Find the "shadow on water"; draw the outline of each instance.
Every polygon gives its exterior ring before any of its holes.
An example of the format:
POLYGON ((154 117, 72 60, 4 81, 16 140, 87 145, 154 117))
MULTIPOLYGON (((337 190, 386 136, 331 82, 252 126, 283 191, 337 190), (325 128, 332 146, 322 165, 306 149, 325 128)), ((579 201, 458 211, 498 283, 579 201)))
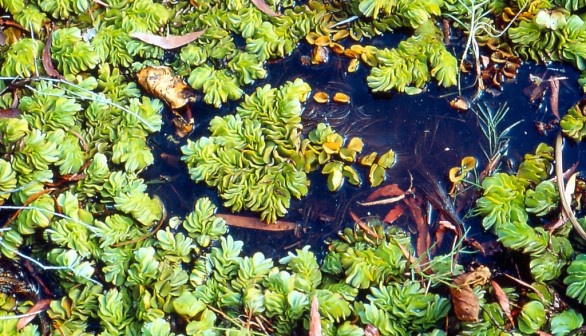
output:
MULTIPOLYGON (((365 144, 364 154, 373 151, 381 153, 391 148, 398 153, 398 163, 388 174, 386 183, 397 183, 406 190, 410 181, 409 172, 416 172, 415 186, 423 189, 436 190, 445 195, 451 187, 446 174, 450 168, 459 165, 462 158, 473 155, 478 161, 481 170, 487 165, 487 159, 483 151, 488 144, 480 129, 477 117, 472 111, 461 114, 451 108, 448 101, 457 93, 455 88, 445 89, 431 83, 424 94, 412 96, 397 93, 385 94, 372 94, 365 83, 369 70, 362 65, 355 73, 346 73, 349 59, 331 53, 328 64, 305 66, 300 61, 301 55, 310 55, 312 49, 307 45, 301 45, 291 56, 267 66, 269 76, 258 85, 270 83, 274 88, 296 78, 302 78, 312 86, 313 92, 324 91, 332 96, 336 92, 344 92, 352 98, 348 106, 334 103, 318 104, 309 97, 303 117, 306 132, 319 122, 331 123, 342 135, 361 137, 365 144)), ((347 184, 337 193, 327 191, 326 180, 319 171, 308 175, 311 181, 310 192, 303 200, 293 202, 286 220, 298 222, 303 230, 297 236, 290 233, 269 233, 230 228, 230 234, 244 241, 247 252, 260 251, 271 257, 282 257, 288 248, 299 248, 309 244, 316 253, 323 252, 326 238, 334 236, 350 222, 347 209, 351 208, 359 215, 385 215, 356 206, 356 200, 364 199, 372 190, 367 181, 368 170, 359 169, 365 183, 361 189, 347 184)), ((515 79, 504 84, 504 90, 495 96, 486 93, 476 102, 495 111, 505 102, 510 109, 502 123, 502 129, 521 120, 509 133, 509 145, 501 169, 514 171, 525 153, 532 152, 540 141, 552 144, 557 130, 542 136, 536 129, 535 122, 549 122, 553 117, 548 107, 548 99, 542 99, 531 104, 524 90, 531 85, 529 74, 541 77, 562 76, 569 78, 561 82, 559 108, 562 114, 580 99, 581 92, 576 83, 578 74, 568 66, 549 69, 545 66, 523 65, 515 79)), ((195 200, 207 195, 219 206, 221 201, 213 190, 191 181, 183 165, 174 166, 161 162, 149 171, 151 179, 163 174, 171 180, 151 186, 151 191, 160 195, 171 214, 183 216, 191 210, 195 200)), ((214 116, 232 113, 237 103, 229 103, 219 111, 200 102, 193 105, 198 126, 190 136, 192 140, 209 135, 207 125, 214 116)), ((177 144, 165 140, 173 129, 167 128, 153 142, 156 151, 179 156, 184 140, 177 144)), ((469 234, 480 241, 494 239, 483 232, 477 219, 470 218, 465 221, 470 230, 469 234)), ((565 166, 582 159, 579 145, 572 145, 565 153, 565 166)), ((462 92, 463 96, 474 96, 475 87, 462 92)), ((391 41, 387 38, 387 45, 395 46, 399 40, 391 41)), ((247 87, 245 93, 251 93, 255 88, 247 87)), ((230 210, 219 208, 223 213, 230 210)))

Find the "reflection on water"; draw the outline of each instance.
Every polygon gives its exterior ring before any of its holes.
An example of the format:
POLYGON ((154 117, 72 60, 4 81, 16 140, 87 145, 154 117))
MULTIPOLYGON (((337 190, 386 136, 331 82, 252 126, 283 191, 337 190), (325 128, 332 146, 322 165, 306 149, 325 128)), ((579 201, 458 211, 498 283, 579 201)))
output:
MULTIPOLYGON (((303 116, 306 132, 321 121, 328 122, 344 135, 361 137, 365 144, 364 152, 376 151, 380 153, 392 148, 398 153, 398 164, 388 173, 387 182, 397 183, 406 189, 409 184, 409 171, 416 171, 414 185, 443 193, 450 188, 446 175, 450 167, 459 166, 462 157, 475 156, 482 170, 488 161, 482 149, 488 149, 488 144, 480 129, 476 115, 471 111, 461 114, 451 108, 449 102, 457 93, 456 89, 442 89, 431 83, 425 93, 414 96, 402 94, 371 94, 366 84, 367 70, 362 65, 356 73, 346 73, 349 59, 332 54, 328 63, 315 66, 302 66, 300 56, 310 54, 309 46, 301 45, 289 58, 268 65, 269 77, 258 84, 269 83, 275 87, 301 76, 315 91, 323 91, 332 96, 336 92, 342 92, 352 97, 349 105, 341 105, 336 103, 318 104, 310 98, 303 116)), ((356 207, 356 200, 363 199, 371 191, 367 182, 361 189, 347 184, 337 194, 327 191, 326 180, 319 171, 310 174, 311 185, 309 195, 300 201, 293 202, 287 220, 300 222, 301 229, 296 236, 289 233, 263 233, 231 228, 230 233, 245 242, 247 252, 261 250, 268 256, 279 257, 286 254, 285 248, 300 247, 310 243, 316 251, 324 248, 323 240, 334 234, 350 222, 347 216, 349 207, 356 207)), ((563 75, 568 78, 560 84, 559 110, 562 114, 580 98, 580 89, 577 85, 577 73, 568 66, 549 70, 545 66, 523 65, 516 79, 505 83, 503 92, 496 95, 486 93, 476 101, 495 111, 506 102, 510 109, 502 123, 504 128, 518 121, 523 120, 509 132, 510 139, 502 170, 513 169, 525 153, 532 152, 539 142, 552 143, 557 130, 541 136, 535 126, 535 122, 549 122, 553 117, 548 107, 547 90, 544 98, 531 103, 525 89, 531 85, 529 74, 544 77, 563 75)), ((151 191, 161 195, 172 215, 184 215, 190 211, 196 198, 209 196, 218 205, 222 204, 214 191, 201 184, 197 185, 189 179, 185 167, 161 162, 148 172, 153 179, 163 174, 171 181, 151 186, 151 191)), ((215 115, 232 113, 236 103, 227 104, 220 111, 207 107, 202 103, 196 103, 193 108, 198 126, 190 137, 194 139, 208 135, 207 125, 215 115)), ((180 156, 180 147, 185 140, 178 144, 167 142, 164 132, 153 140, 155 151, 180 156)), ((573 144, 565 153, 566 166, 581 159, 580 146, 573 144)), ((477 92, 470 78, 463 80, 462 87, 469 87, 460 94, 471 97, 477 92)), ((472 225, 471 235, 483 241, 483 234, 478 225, 472 225)), ((360 215, 377 214, 373 209, 357 209, 360 215)), ((360 170, 364 179, 368 175, 368 170, 360 170)), ((254 90, 249 86, 247 94, 254 90)))

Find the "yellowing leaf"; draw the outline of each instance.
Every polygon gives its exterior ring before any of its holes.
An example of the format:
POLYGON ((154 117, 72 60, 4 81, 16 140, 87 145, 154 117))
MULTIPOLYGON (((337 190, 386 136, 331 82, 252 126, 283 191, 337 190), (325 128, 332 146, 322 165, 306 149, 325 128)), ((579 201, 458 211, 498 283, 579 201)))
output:
POLYGON ((332 38, 334 41, 338 41, 343 39, 347 37, 349 35, 349 31, 345 29, 343 30, 341 30, 335 33, 332 38))
POLYGON ((367 166, 371 166, 374 162, 377 156, 377 152, 372 152, 366 156, 362 157, 360 161, 361 164, 367 166))
POLYGON ((339 152, 340 157, 345 161, 350 162, 354 162, 356 159, 356 151, 353 150, 348 148, 341 148, 339 152))
POLYGON ((378 186, 384 181, 385 177, 385 169, 380 166, 374 163, 371 167, 369 175, 369 179, 371 183, 371 186, 375 187, 378 186))
POLYGON ((315 45, 318 46, 328 46, 331 41, 329 36, 319 36, 315 41, 315 45))
POLYGON ((348 72, 355 72, 360 64, 360 61, 357 59, 355 58, 351 60, 348 67, 348 72))
POLYGON ((336 191, 342 186, 344 179, 343 174, 341 170, 335 170, 330 174, 328 176, 328 187, 330 191, 336 191))
POLYGON ((323 92, 316 92, 313 97, 316 102, 321 103, 325 103, 329 101, 329 97, 327 93, 323 92))
POLYGON ((461 181, 464 177, 464 174, 460 173, 462 172, 460 167, 454 167, 450 169, 449 174, 449 178, 452 183, 456 183, 461 181))
POLYGON ((350 102, 350 97, 347 95, 346 94, 337 92, 334 96, 333 99, 335 102, 344 104, 350 102))
POLYGON ((359 153, 362 151, 364 145, 363 141, 359 138, 357 137, 353 137, 349 142, 347 146, 348 149, 351 149, 359 153))
POLYGON ((378 164, 382 167, 386 169, 390 168, 394 165, 396 158, 395 152, 393 150, 389 150, 389 151, 381 156, 378 161, 378 164))
POLYGON ((461 168, 464 173, 465 173, 475 168, 477 163, 475 158, 473 157, 466 157, 462 159, 461 164, 461 168))
POLYGON ((343 175, 348 178, 348 182, 352 184, 353 185, 357 185, 357 186, 361 184, 361 180, 357 172, 353 167, 349 166, 344 166, 343 171, 343 175))

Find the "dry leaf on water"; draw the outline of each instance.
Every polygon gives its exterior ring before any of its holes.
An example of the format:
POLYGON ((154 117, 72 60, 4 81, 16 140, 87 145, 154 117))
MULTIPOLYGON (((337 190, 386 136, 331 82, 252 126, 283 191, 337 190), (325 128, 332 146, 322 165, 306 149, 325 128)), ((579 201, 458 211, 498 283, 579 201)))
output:
POLYGON ((506 294, 497 282, 491 280, 491 284, 493 288, 494 292, 499 304, 505 313, 511 324, 514 328, 514 321, 511 313, 510 304, 509 300, 506 294))
POLYGON ((183 107, 189 103, 195 100, 195 94, 187 83, 181 77, 172 75, 172 70, 168 67, 158 66, 160 67, 147 66, 138 72, 138 83, 150 94, 162 100, 166 103, 173 109, 178 109, 183 107))
POLYGON ((405 192, 400 189, 397 184, 392 184, 385 186, 378 189, 373 192, 367 197, 366 201, 368 202, 383 197, 394 197, 402 195, 404 195, 405 192))
POLYGON ((228 225, 242 228, 251 229, 261 230, 266 231, 289 231, 297 229, 297 224, 292 222, 282 221, 277 221, 274 223, 269 225, 263 222, 256 218, 236 215, 224 214, 216 214, 216 216, 221 218, 225 220, 228 225))
POLYGON ((252 3, 262 12, 268 15, 274 17, 282 15, 275 12, 262 0, 251 0, 252 3))
POLYGON ((461 275, 455 278, 452 283, 455 286, 449 288, 457 318, 462 321, 477 321, 480 312, 479 299, 473 291, 472 288, 476 286, 486 284, 491 274, 489 269, 485 266, 481 266, 473 271, 461 275))
POLYGON ((48 75, 52 77, 59 78, 63 78, 55 68, 52 63, 51 54, 51 50, 53 30, 51 30, 48 35, 48 37, 44 48, 42 54, 42 63, 45 70, 48 75))
POLYGON ((19 109, 15 108, 9 108, 1 110, 0 111, 0 119, 3 118, 18 118, 22 113, 19 109))
POLYGON ((31 315, 20 318, 17 324, 17 330, 20 330, 19 331, 23 328, 35 318, 36 318, 37 314, 42 312, 47 309, 50 305, 52 300, 48 299, 44 299, 37 302, 31 307, 27 313, 28 314, 33 314, 31 315))
POLYGON ((148 44, 154 45, 167 50, 174 49, 185 45, 195 40, 201 36, 205 32, 205 28, 204 30, 188 33, 184 35, 180 36, 175 35, 171 35, 164 37, 148 33, 134 32, 129 35, 132 37, 138 39, 148 44))
POLYGON ((365 328, 364 329, 364 335, 367 336, 380 336, 380 333, 376 326, 375 326, 371 324, 367 324, 365 328))
POLYGON ((560 87, 559 83, 559 79, 551 77, 550 78, 550 84, 551 90, 550 101, 550 105, 552 112, 554 115, 558 120, 560 119, 559 108, 559 91, 560 87))
POLYGON ((389 211, 386 215, 383 220, 383 222, 391 224, 393 223, 400 217, 404 214, 404 209, 402 204, 396 204, 394 208, 389 211))
POLYGON ((317 296, 318 295, 315 295, 312 301, 311 306, 310 313, 309 336, 322 336, 321 321, 321 319, 319 311, 319 302, 317 296))

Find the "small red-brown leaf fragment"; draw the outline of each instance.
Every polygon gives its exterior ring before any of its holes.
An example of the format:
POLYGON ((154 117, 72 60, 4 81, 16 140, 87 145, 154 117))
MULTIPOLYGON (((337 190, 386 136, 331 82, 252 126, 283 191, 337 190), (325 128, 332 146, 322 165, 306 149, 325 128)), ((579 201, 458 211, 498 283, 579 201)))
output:
POLYGON ((18 118, 22 113, 19 109, 15 108, 9 108, 1 110, 0 111, 0 119, 5 118, 18 118))
POLYGON ((383 197, 394 197, 398 196, 403 195, 406 193, 400 189, 397 184, 391 184, 380 188, 376 190, 369 195, 366 200, 367 202, 383 197))
POLYGON ((35 318, 36 318, 37 314, 40 313, 45 310, 50 306, 51 300, 49 299, 45 299, 37 302, 31 307, 27 313, 28 314, 33 314, 31 315, 20 318, 17 324, 17 330, 19 331, 23 328, 35 318))
POLYGON ((503 290, 498 283, 493 280, 491 280, 491 284, 493 288, 494 292, 495 295, 499 304, 505 313, 507 317, 511 323, 512 327, 514 327, 514 321, 511 313, 509 300, 506 294, 503 290))
POLYGON ((148 44, 154 45, 167 50, 174 49, 185 45, 195 40, 201 36, 205 32, 205 28, 204 30, 188 33, 181 36, 171 35, 164 37, 152 34, 147 33, 135 32, 131 33, 130 36, 137 39, 142 41, 148 44))
POLYGON ((396 204, 394 208, 389 211, 386 215, 383 220, 383 222, 391 224, 393 223, 400 217, 404 214, 404 209, 402 205, 400 204, 396 204))
POLYGON ((552 112, 557 119, 560 120, 559 107, 559 90, 560 88, 559 83, 559 79, 550 77, 551 96, 550 97, 550 105, 552 112))
POLYGON ((270 16, 275 17, 282 15, 273 11, 264 1, 265 0, 251 0, 252 3, 262 12, 270 16))
POLYGON ((63 78, 55 68, 52 63, 51 52, 52 41, 52 37, 53 31, 51 30, 48 35, 48 37, 44 48, 42 54, 42 63, 45 70, 47 74, 51 77, 59 78, 63 78))
POLYGON ((251 229, 261 230, 266 231, 289 231, 297 229, 297 224, 292 222, 282 221, 277 221, 269 225, 263 222, 256 218, 236 215, 224 214, 216 214, 216 216, 221 218, 225 220, 228 225, 242 228, 251 229))
POLYGON ((371 324, 367 324, 365 328, 364 329, 364 336, 380 336, 380 333, 376 326, 375 326, 371 324))
POLYGON ((319 311, 319 302, 316 294, 313 299, 311 304, 310 315, 309 332, 309 336, 322 336, 321 319, 319 311))
POLYGON ((479 312, 480 312, 479 299, 473 291, 472 288, 476 286, 485 284, 490 276, 490 272, 487 267, 481 266, 473 271, 460 275, 454 279, 452 283, 455 286, 449 288, 452 297, 452 301, 457 318, 462 321, 469 321, 473 322, 478 320, 479 312))

